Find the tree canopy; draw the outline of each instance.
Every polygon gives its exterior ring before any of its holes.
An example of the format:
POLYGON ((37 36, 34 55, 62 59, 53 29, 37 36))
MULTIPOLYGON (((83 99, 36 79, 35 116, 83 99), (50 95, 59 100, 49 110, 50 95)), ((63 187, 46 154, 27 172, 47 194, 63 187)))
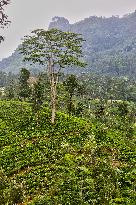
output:
POLYGON ((47 31, 42 29, 39 29, 32 31, 32 35, 25 36, 24 40, 20 49, 22 54, 24 55, 24 60, 29 61, 34 63, 38 63, 44 65, 48 72, 50 81, 51 95, 51 100, 52 118, 51 120, 53 124, 55 119, 56 105, 56 98, 57 94, 56 91, 58 80, 58 76, 63 67, 64 68, 65 68, 69 66, 78 66, 83 67, 86 65, 82 60, 82 45, 83 39, 80 34, 78 34, 70 32, 64 32, 60 30, 56 29, 51 29, 47 31))
POLYGON ((24 55, 24 60, 29 61, 33 61, 31 62, 37 63, 37 62, 41 64, 46 65, 51 61, 53 67, 56 66, 55 69, 59 66, 59 68, 63 68, 67 66, 75 65, 84 66, 85 64, 80 60, 78 59, 82 57, 82 48, 81 44, 83 40, 83 39, 80 34, 76 34, 71 32, 64 32, 60 30, 56 29, 52 29, 48 31, 47 31, 43 29, 38 29, 33 31, 32 30, 32 35, 25 36, 25 37, 20 50, 24 55))

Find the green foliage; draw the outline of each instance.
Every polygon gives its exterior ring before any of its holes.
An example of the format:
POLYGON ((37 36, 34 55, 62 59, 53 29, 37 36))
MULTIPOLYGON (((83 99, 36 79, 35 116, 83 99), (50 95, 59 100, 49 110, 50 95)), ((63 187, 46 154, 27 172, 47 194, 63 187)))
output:
POLYGON ((108 100, 111 101, 117 100, 130 101, 136 102, 136 81, 127 77, 114 77, 98 75, 94 75, 93 73, 89 75, 84 74, 79 76, 78 79, 78 81, 83 83, 84 87, 83 97, 87 100, 88 98, 93 99, 98 99, 108 101, 108 100))
POLYGON ((72 75, 70 75, 63 83, 64 86, 66 91, 68 94, 67 105, 67 109, 69 114, 75 113, 75 108, 73 103, 72 100, 73 97, 78 88, 78 82, 76 76, 72 75))
POLYGON ((46 104, 49 104, 50 100, 50 84, 49 79, 47 75, 47 73, 40 73, 39 75, 34 78, 36 78, 36 82, 34 84, 32 88, 32 91, 30 101, 32 103, 32 107, 34 112, 38 112, 44 102, 44 106, 46 101, 46 104))
POLYGON ((68 91, 71 97, 72 94, 73 95, 78 87, 78 83, 77 79, 75 75, 70 75, 63 83, 65 87, 66 91, 68 91))
POLYGON ((30 73, 27 69, 23 68, 22 68, 20 72, 19 82, 20 88, 19 96, 22 98, 24 98, 24 99, 30 96, 31 90, 28 84, 28 80, 30 76, 30 73))
POLYGON ((50 122, 50 110, 42 106, 39 112, 39 126, 37 126, 36 115, 34 115, 31 108, 31 104, 14 101, 0 101, 0 130, 1 148, 0 152, 1 160, 1 164, 4 174, 1 181, 2 185, 1 187, 4 191, 4 196, 10 196, 9 205, 21 200, 23 192, 23 203, 34 205, 52 204, 80 204, 108 205, 111 204, 135 204, 135 147, 136 137, 135 117, 132 121, 131 112, 133 110, 133 104, 127 103, 127 111, 123 116, 119 114, 122 110, 124 103, 119 102, 105 108, 104 118, 100 116, 100 118, 89 121, 82 118, 75 117, 71 117, 58 111, 57 115, 56 124, 52 125, 50 122))
POLYGON ((13 183, 1 170, 0 173, 0 201, 2 205, 6 205, 7 204, 11 205, 16 204, 23 202, 23 193, 22 189, 18 184, 17 186, 14 181, 13 183))
POLYGON ((31 36, 26 36, 20 48, 20 52, 24 55, 24 60, 29 61, 36 63, 38 62, 39 64, 46 65, 51 61, 52 66, 56 68, 53 69, 57 69, 57 66, 59 66, 59 69, 68 66, 77 65, 82 67, 86 64, 79 59, 82 57, 82 53, 81 44, 83 40, 81 36, 81 35, 75 33, 69 32, 64 32, 60 30, 56 29, 51 29, 47 31, 46 31, 42 29, 38 29, 33 31, 31 36))
POLYGON ((22 44, 20 48, 20 53, 24 55, 24 61, 29 61, 34 63, 38 63, 42 65, 46 66, 49 77, 50 85, 51 107, 52 112, 51 121, 53 125, 55 123, 56 111, 57 86, 59 74, 62 68, 65 68, 69 66, 76 66, 85 67, 86 64, 81 60, 82 54, 82 47, 81 43, 83 42, 83 38, 78 34, 70 32, 64 32, 60 30, 56 29, 51 29, 47 31, 46 31, 42 29, 38 29, 33 31, 31 36, 25 36, 22 44))
POLYGON ((26 84, 28 79, 29 79, 30 75, 30 73, 27 69, 23 68, 22 68, 20 72, 20 77, 19 78, 20 84, 26 84))
MULTIPOLYGON (((136 162, 135 158, 136 128, 136 107, 135 103, 136 97, 135 80, 119 76, 135 74, 135 54, 131 51, 135 50, 135 38, 131 38, 128 44, 128 37, 123 26, 119 31, 123 31, 123 35, 119 32, 117 39, 114 34, 118 25, 115 26, 115 31, 113 25, 121 19, 117 17, 111 17, 106 25, 107 19, 91 17, 85 20, 85 29, 82 21, 75 26, 77 30, 83 32, 87 39, 87 43, 84 41, 85 54, 86 58, 90 65, 89 70, 95 68, 95 72, 98 72, 117 75, 118 77, 103 76, 97 75, 81 75, 77 77, 71 75, 66 79, 59 75, 60 70, 68 66, 83 66, 81 44, 83 40, 80 35, 70 32, 64 32, 57 29, 51 29, 47 31, 40 29, 33 31, 31 36, 26 36, 20 50, 25 56, 25 60, 47 66, 49 70, 49 79, 46 74, 38 76, 36 83, 32 84, 31 88, 32 92, 30 97, 30 88, 27 83, 31 73, 26 69, 22 68, 19 80, 20 87, 18 87, 15 80, 15 76, 1 72, 0 85, 5 86, 9 101, 3 100, 0 101, 0 154, 1 162, 0 183, 0 202, 4 205, 9 204, 21 204, 42 205, 46 204, 53 205, 63 205, 67 204, 76 205, 115 205, 120 204, 125 205, 134 205, 136 196, 135 191, 135 176, 136 172, 135 167, 136 162), (58 88, 58 106, 59 110, 66 111, 65 101, 68 100, 67 109, 77 117, 65 114, 62 112, 57 112, 55 125, 50 123, 51 112, 47 105, 50 99, 49 94, 50 83, 58 88), (28 98, 29 103, 10 100, 18 95, 17 87, 20 88, 20 96, 24 98, 28 98), (91 25, 95 31, 94 33, 90 29, 91 25), (91 32, 91 39, 87 35, 91 32), (60 76, 60 83, 56 85, 60 76), (120 35, 122 40, 120 45, 120 35), (10 84, 9 80, 12 76, 10 84)), ((129 21, 136 17, 136 12, 133 16, 123 17, 120 23, 129 21)), ((66 31, 70 25, 65 19, 61 19, 61 23, 66 24, 66 31)), ((55 19, 55 23, 58 23, 59 18, 55 19)))

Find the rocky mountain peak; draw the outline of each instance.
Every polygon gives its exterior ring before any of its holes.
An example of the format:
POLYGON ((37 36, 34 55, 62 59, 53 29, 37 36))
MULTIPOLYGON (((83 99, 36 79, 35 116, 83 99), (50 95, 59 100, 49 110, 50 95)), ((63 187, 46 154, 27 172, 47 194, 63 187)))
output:
POLYGON ((49 25, 49 29, 53 28, 57 28, 63 30, 64 31, 68 30, 69 26, 70 26, 69 22, 66 18, 62 17, 61 17, 56 16, 52 18, 52 20, 49 25))

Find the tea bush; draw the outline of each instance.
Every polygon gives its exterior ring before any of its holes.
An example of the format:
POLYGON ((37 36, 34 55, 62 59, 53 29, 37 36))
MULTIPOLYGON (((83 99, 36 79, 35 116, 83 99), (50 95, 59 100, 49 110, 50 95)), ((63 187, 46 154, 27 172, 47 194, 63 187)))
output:
MULTIPOLYGON (((68 204, 75 205, 96 205, 135 204, 135 151, 136 134, 134 121, 130 122, 128 112, 124 118, 116 114, 112 115, 110 109, 104 120, 99 119, 92 121, 76 117, 70 117, 66 114, 58 112, 56 122, 53 126, 50 122, 50 109, 41 106, 41 110, 34 114, 31 108, 31 104, 17 101, 0 101, 0 139, 1 147, 0 151, 1 165, 5 178, 8 182, 0 187, 1 197, 4 198, 3 204, 20 204, 23 200, 24 204, 39 205, 49 204, 50 205, 64 205, 68 204), (8 196, 7 200, 4 196, 8 196)), ((0 182, 3 184, 3 180, 0 182)))

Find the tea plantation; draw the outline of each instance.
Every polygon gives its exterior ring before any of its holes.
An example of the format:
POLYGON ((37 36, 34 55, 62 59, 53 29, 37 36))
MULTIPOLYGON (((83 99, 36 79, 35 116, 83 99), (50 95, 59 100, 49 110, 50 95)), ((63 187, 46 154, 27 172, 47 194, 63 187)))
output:
POLYGON ((69 116, 58 111, 56 122, 53 126, 50 122, 50 110, 43 106, 39 112, 34 114, 30 104, 25 102, 0 100, 0 164, 1 168, 0 173, 0 205, 13 205, 15 204, 24 205, 111 205, 123 204, 124 205, 134 205, 136 196, 135 187, 135 175, 136 171, 135 162, 136 148, 135 150, 136 136, 135 116, 131 114, 131 105, 129 113, 120 114, 121 110, 113 108, 108 110, 104 119, 97 118, 87 119, 69 116))

